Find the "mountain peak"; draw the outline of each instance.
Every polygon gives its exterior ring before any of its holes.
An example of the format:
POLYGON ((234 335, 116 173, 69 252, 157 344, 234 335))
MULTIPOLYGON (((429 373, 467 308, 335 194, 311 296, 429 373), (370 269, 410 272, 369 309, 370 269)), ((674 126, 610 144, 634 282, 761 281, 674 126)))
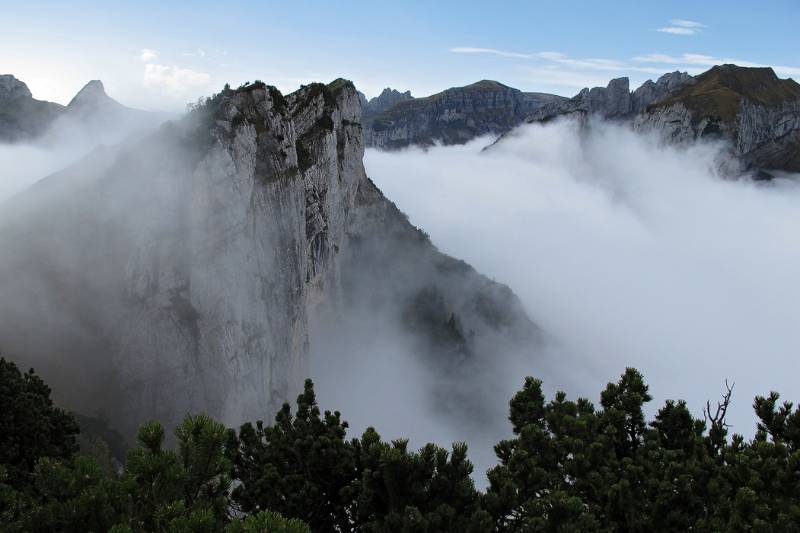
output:
POLYGON ((32 98, 32 94, 26 84, 10 74, 6 74, 4 75, 0 75, 0 98, 8 99, 15 98, 32 98))
POLYGON ((401 92, 395 89, 386 86, 377 98, 391 96, 396 95, 400 95, 404 96, 411 97, 410 89, 404 92, 401 92))
POLYGON ((410 91, 401 92, 395 89, 389 87, 385 87, 379 96, 373 98, 368 101, 365 100, 361 102, 366 114, 371 115, 377 114, 388 109, 398 103, 413 99, 410 91), (366 105, 362 104, 366 101, 366 105))
POLYGON ((779 78, 771 67, 743 67, 731 64, 716 65, 695 78, 695 83, 689 85, 664 102, 666 106, 680 100, 687 108, 707 114, 717 116, 729 122, 734 119, 740 107, 740 99, 744 98, 758 104, 769 106, 778 106, 788 101, 800 99, 800 86, 793 80, 779 78))
POLYGON ((464 89, 509 89, 509 87, 499 82, 492 80, 483 79, 477 82, 471 84, 464 87, 464 89))
POLYGON ((68 107, 75 107, 94 106, 107 104, 111 102, 117 105, 117 102, 110 98, 106 93, 102 81, 98 80, 91 80, 78 92, 68 105, 68 107))

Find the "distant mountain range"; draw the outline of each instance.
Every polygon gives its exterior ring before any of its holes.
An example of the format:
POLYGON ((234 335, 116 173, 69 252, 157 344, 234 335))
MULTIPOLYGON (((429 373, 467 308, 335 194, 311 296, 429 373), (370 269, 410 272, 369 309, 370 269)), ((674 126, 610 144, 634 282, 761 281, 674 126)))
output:
POLYGON ((768 179, 773 171, 800 172, 800 85, 790 79, 779 79, 771 68, 752 68, 721 64, 695 77, 683 72, 667 73, 654 82, 650 80, 631 92, 628 78, 612 79, 607 86, 584 89, 572 98, 540 93, 526 93, 493 81, 484 80, 464 87, 451 88, 426 98, 411 98, 410 94, 387 89, 378 97, 368 101, 364 109, 365 141, 367 147, 391 150, 413 145, 430 146, 437 142, 447 145, 463 143, 482 135, 502 136, 521 124, 550 121, 562 117, 574 117, 582 121, 594 117, 625 123, 640 131, 655 131, 667 141, 681 144, 701 139, 719 139, 729 142, 733 173, 753 171, 759 177, 768 179))
POLYGON ((431 96, 420 98, 411 98, 410 93, 399 93, 390 89, 384 90, 380 97, 370 100, 364 111, 365 141, 367 146, 385 149, 397 149, 412 145, 429 146, 438 141, 448 144, 464 143, 478 136, 490 133, 500 134, 517 126, 538 109, 567 99, 560 96, 541 93, 526 93, 495 81, 483 80, 464 87, 451 88, 431 96), (393 97, 399 101, 387 107, 379 105, 393 97), (408 95, 399 99, 394 95, 408 95))
POLYGON ((101 81, 93 80, 87 83, 66 106, 50 102, 35 99, 26 84, 12 75, 0 75, 0 142, 7 143, 36 141, 41 140, 62 123, 70 127, 78 126, 89 132, 99 132, 129 130, 151 125, 158 120, 165 118, 162 114, 143 111, 125 106, 108 96, 101 81))

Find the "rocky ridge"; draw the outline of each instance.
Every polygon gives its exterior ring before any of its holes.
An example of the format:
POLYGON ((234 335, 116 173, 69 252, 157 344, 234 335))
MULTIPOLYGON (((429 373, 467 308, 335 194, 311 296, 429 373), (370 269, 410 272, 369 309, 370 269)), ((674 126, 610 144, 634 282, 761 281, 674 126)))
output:
POLYGON ((397 149, 412 145, 429 146, 437 142, 445 144, 457 144, 466 142, 478 136, 489 134, 500 134, 509 130, 521 123, 533 112, 546 104, 567 100, 562 97, 540 93, 526 93, 494 81, 484 80, 467 86, 452 88, 426 98, 416 98, 399 102, 381 112, 367 117, 365 121, 365 142, 367 146, 385 149, 397 149))
POLYGON ((694 79, 686 73, 676 72, 662 75, 656 82, 649 80, 634 91, 630 92, 629 81, 627 77, 612 79, 606 87, 585 88, 574 97, 543 106, 527 117, 526 122, 545 122, 563 116, 576 116, 580 118, 597 117, 608 120, 628 120, 650 105, 673 94, 688 85, 692 84, 694 79))

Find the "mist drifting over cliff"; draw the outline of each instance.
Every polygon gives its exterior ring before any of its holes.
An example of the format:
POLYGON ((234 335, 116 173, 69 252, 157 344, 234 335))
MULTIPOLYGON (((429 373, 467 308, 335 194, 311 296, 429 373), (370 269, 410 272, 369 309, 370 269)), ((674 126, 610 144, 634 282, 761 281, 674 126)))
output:
POLYGON ((368 151, 364 160, 369 175, 444 252, 463 258, 479 270, 508 285, 519 295, 532 319, 548 333, 548 356, 539 358, 530 372, 544 379, 546 388, 589 397, 631 365, 643 371, 655 398, 651 410, 668 398, 684 398, 698 417, 707 399, 716 400, 727 379, 736 383, 730 417, 733 431, 748 433, 753 426, 752 397, 776 389, 790 399, 797 394, 792 366, 800 350, 798 266, 800 262, 800 185, 789 176, 763 185, 747 180, 725 180, 716 174, 721 145, 701 144, 686 148, 666 147, 655 140, 605 123, 581 131, 575 123, 560 122, 543 126, 526 126, 485 152, 480 150, 492 140, 477 140, 462 146, 391 152, 368 151))
POLYGON ((100 120, 88 121, 80 117, 66 116, 59 117, 40 138, 8 144, 0 143, 0 166, 3 170, 0 174, 0 203, 21 192, 41 179, 79 161, 94 149, 104 146, 112 146, 125 141, 143 137, 167 119, 167 115, 149 114, 143 113, 127 120, 100 120))
POLYGON ((389 438, 411 436, 413 445, 467 440, 481 456, 479 473, 494 462, 491 446, 505 430, 504 406, 517 384, 516 362, 538 344, 539 332, 509 288, 488 280, 463 261, 441 254, 365 176, 358 98, 352 84, 340 80, 328 85, 316 84, 284 97, 261 83, 224 92, 178 121, 166 123, 149 136, 94 149, 88 156, 0 204, 0 348, 23 367, 33 366, 52 385, 55 399, 66 408, 110 420, 129 441, 140 423, 153 417, 170 429, 188 413, 206 412, 230 427, 261 419, 270 424, 283 401, 293 403, 309 371, 319 387, 322 409, 339 409, 353 424, 352 437, 373 424, 389 438))

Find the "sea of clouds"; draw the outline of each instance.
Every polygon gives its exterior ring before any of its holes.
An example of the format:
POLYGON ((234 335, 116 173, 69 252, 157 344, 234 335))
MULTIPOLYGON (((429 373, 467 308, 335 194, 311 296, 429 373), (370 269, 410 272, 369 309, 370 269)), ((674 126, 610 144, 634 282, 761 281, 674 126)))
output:
MULTIPOLYGON (((599 391, 631 365, 643 372, 655 399, 648 408, 651 415, 667 398, 684 399, 699 418, 707 400, 718 401, 725 389, 725 380, 736 384, 728 419, 734 431, 751 437, 756 425, 751 406, 754 396, 777 389, 788 400, 800 400, 796 374, 800 345, 800 180, 788 175, 768 183, 722 177, 717 170, 724 147, 713 143, 674 148, 620 126, 596 123, 587 129, 566 120, 550 125, 527 125, 485 150, 491 139, 478 139, 466 145, 390 152, 368 150, 364 160, 369 175, 416 225, 423 228, 442 251, 465 260, 483 273, 508 285, 520 296, 531 318, 547 333, 547 350, 521 368, 511 390, 520 388, 525 373, 542 378, 549 393, 559 390, 599 402, 599 391)), ((478 450, 477 472, 489 464, 487 450, 478 450)), ((505 412, 508 398, 498 398, 498 412, 505 412)), ((415 433, 411 424, 398 430, 415 433)))

